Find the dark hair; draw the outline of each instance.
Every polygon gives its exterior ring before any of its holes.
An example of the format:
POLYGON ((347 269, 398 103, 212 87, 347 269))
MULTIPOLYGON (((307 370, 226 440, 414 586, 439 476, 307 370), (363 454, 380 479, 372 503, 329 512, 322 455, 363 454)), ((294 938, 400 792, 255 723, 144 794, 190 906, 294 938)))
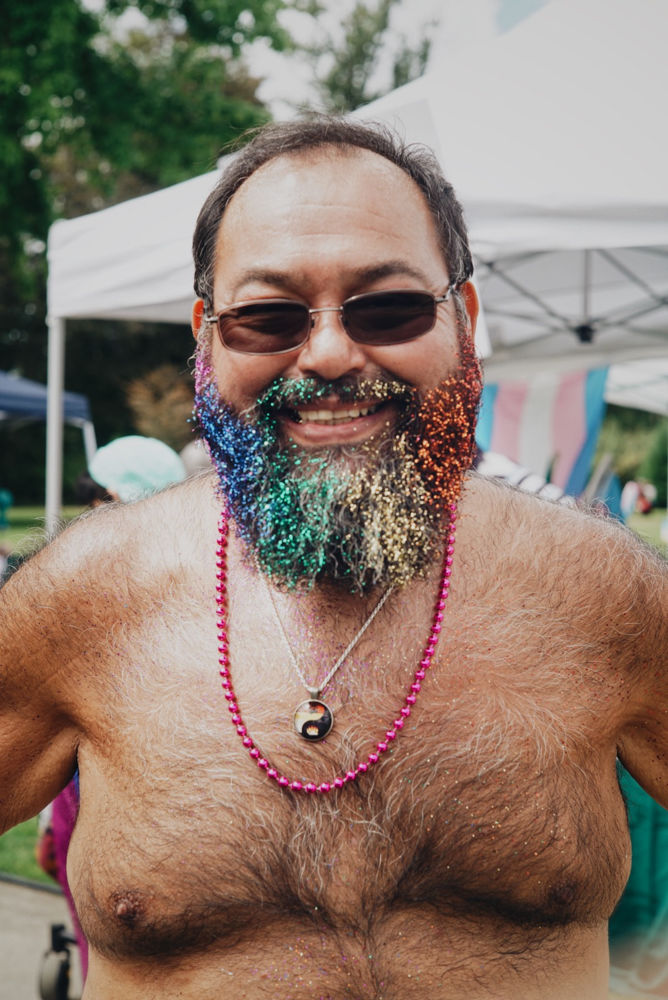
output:
POLYGON ((314 115, 309 118, 270 124, 250 132, 251 140, 235 155, 201 209, 193 236, 193 253, 195 265, 195 291, 209 309, 212 305, 216 242, 221 219, 232 197, 244 182, 260 167, 274 158, 286 155, 296 155, 329 146, 345 151, 355 147, 368 150, 384 157, 407 173, 422 191, 434 221, 441 249, 453 283, 458 287, 471 277, 473 267, 463 212, 452 187, 443 176, 440 166, 432 152, 422 145, 405 145, 389 127, 376 123, 363 123, 340 117, 325 115, 314 115))
POLYGON ((102 486, 90 477, 88 473, 84 472, 79 475, 75 484, 75 493, 77 501, 82 505, 91 506, 96 502, 109 502, 114 500, 114 497, 102 486))

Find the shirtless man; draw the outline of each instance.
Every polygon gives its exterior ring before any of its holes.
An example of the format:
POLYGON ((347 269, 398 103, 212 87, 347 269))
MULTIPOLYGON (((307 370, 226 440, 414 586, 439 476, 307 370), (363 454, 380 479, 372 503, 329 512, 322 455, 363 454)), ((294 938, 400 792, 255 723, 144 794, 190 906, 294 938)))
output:
POLYGON ((85 1000, 355 999, 360 1000, 603 1000, 607 995, 607 922, 629 873, 629 837, 615 768, 618 756, 649 793, 668 806, 668 680, 666 674, 667 567, 620 527, 468 474, 479 379, 471 344, 477 311, 460 208, 432 162, 359 125, 318 120, 271 127, 244 149, 203 209, 196 234, 197 411, 217 470, 134 505, 95 512, 74 524, 10 580, 1 593, 0 798, 4 828, 36 814, 79 769, 82 804, 67 863, 71 885, 91 951, 85 1000))

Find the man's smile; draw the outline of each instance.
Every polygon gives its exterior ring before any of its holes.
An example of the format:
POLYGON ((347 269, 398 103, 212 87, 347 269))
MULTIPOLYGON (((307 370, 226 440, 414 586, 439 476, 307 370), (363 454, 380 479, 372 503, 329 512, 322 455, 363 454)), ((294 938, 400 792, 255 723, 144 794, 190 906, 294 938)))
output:
POLYGON ((336 409, 326 408, 298 408, 297 414, 301 423, 313 423, 335 425, 367 416, 379 409, 382 403, 370 403, 336 409))
POLYGON ((353 403, 336 399, 321 399, 312 404, 280 409, 278 413, 279 420, 290 437, 299 443, 310 444, 357 443, 378 432, 395 420, 397 412, 397 404, 387 400, 378 401, 369 400, 353 403))

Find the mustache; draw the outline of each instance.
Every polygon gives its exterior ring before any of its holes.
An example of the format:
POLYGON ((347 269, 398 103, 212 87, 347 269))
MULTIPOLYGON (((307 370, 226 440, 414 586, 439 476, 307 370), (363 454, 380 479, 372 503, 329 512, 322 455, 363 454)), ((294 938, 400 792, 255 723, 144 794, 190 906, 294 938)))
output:
POLYGON ((373 377, 349 375, 333 380, 326 380, 316 377, 311 377, 300 379, 279 378, 273 381, 257 400, 257 407, 265 415, 272 416, 282 409, 294 409, 327 398, 336 398, 345 403, 372 402, 378 403, 390 401, 405 405, 415 402, 417 390, 402 380, 382 374, 373 377))

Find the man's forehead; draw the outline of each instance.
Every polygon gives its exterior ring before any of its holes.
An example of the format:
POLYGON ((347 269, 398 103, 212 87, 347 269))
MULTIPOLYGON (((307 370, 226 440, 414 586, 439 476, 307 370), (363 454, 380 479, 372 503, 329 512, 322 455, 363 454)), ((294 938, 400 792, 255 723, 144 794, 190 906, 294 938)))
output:
POLYGON ((325 149, 279 156, 262 166, 238 190, 223 215, 217 235, 213 283, 218 304, 251 298, 268 287, 289 295, 338 297, 355 294, 374 281, 363 276, 367 270, 391 265, 399 288, 412 276, 419 285, 440 290, 447 284, 448 269, 441 247, 436 223, 420 188, 407 173, 386 158, 368 150, 346 147, 345 151, 325 149))
POLYGON ((322 194, 330 199, 334 198, 329 170, 344 170, 348 178, 367 183, 372 190, 381 177, 385 183, 397 186, 426 202, 418 186, 404 170, 384 156, 368 149, 351 145, 326 144, 314 148, 285 153, 274 157, 259 167, 242 183, 229 201, 225 214, 234 214, 234 207, 241 206, 262 191, 270 190, 280 181, 284 187, 292 181, 296 189, 306 180, 321 188, 322 194))
POLYGON ((247 269, 263 260, 262 266, 271 268, 273 262, 280 262, 280 268, 300 266, 295 254, 307 257, 312 253, 324 258, 330 255, 338 268, 344 258, 351 267, 376 264, 387 258, 407 258, 414 253, 416 241, 440 258, 441 253, 436 225, 423 192, 405 171, 385 157, 365 148, 325 146, 302 152, 282 154, 265 163, 244 182, 230 200, 219 225, 216 251, 217 271, 222 267, 229 274, 239 266, 247 269))

